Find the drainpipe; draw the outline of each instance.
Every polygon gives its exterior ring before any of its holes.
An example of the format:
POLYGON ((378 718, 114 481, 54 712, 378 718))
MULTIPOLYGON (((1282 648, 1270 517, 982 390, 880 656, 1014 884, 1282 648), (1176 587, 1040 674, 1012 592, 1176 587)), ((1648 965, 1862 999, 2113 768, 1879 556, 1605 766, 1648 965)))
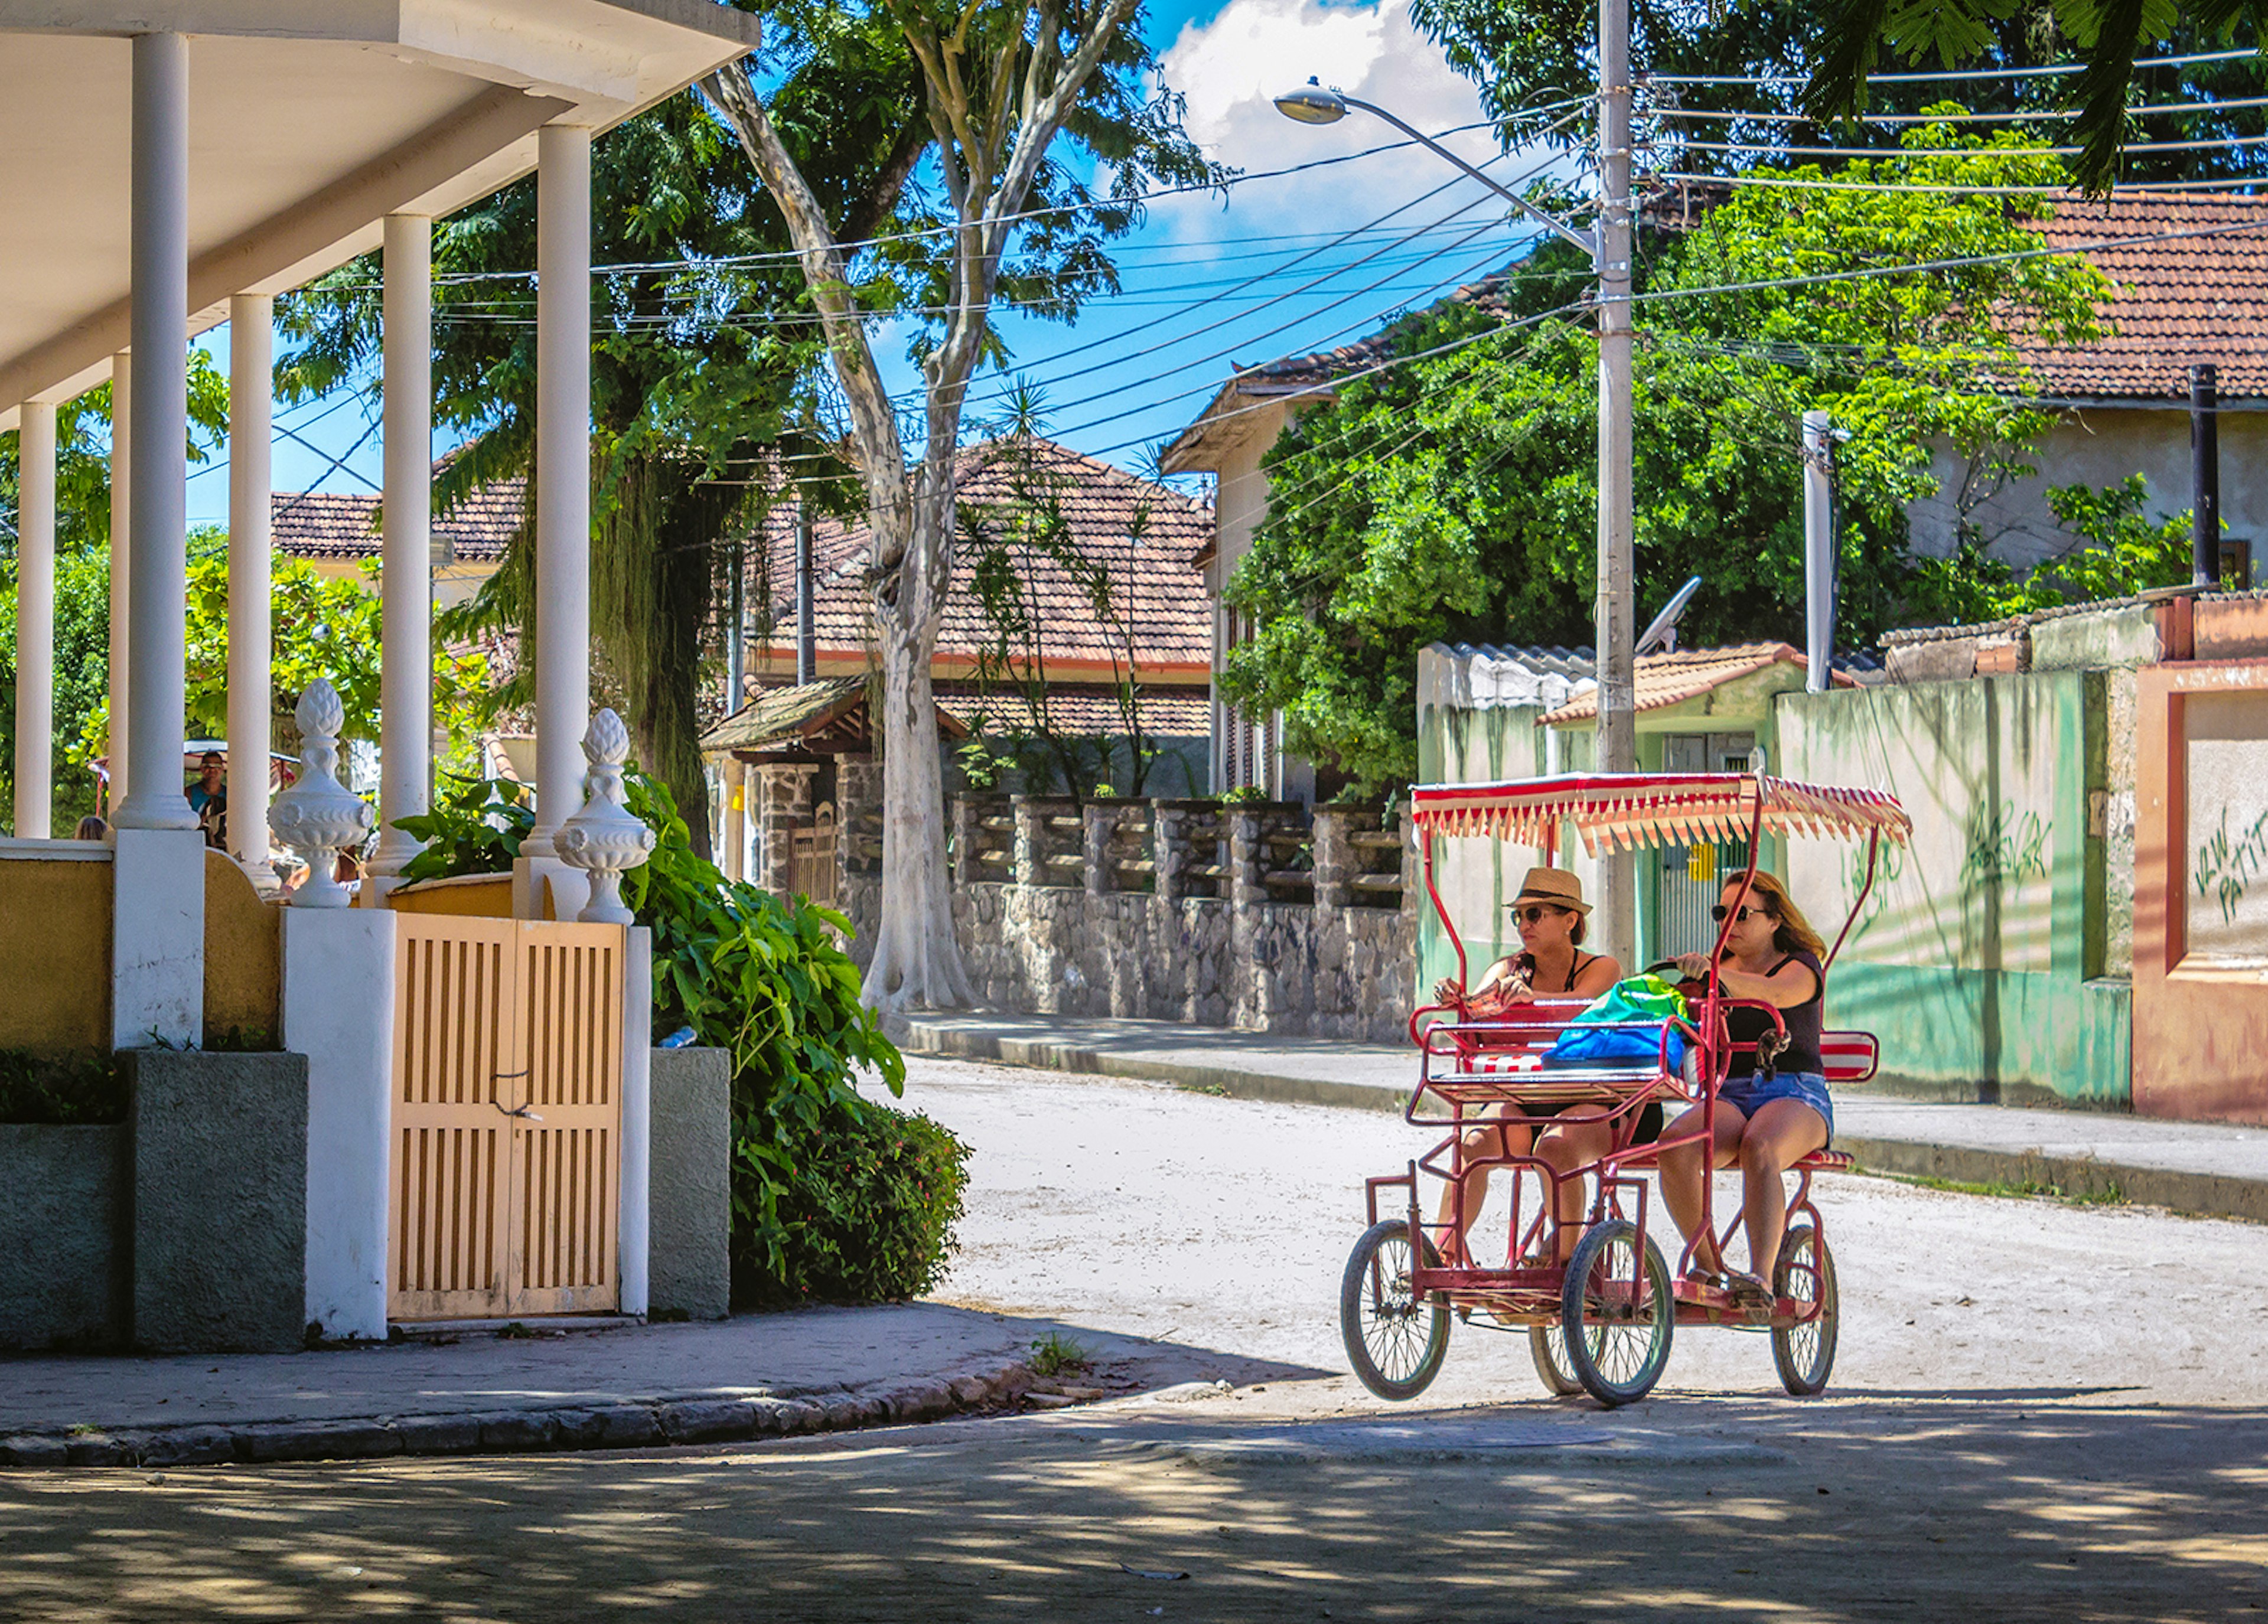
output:
POLYGON ((745 601, 745 548, 736 540, 729 549, 731 577, 728 593, 727 662, 728 685, 725 711, 728 716, 738 711, 746 702, 745 601))
POLYGON ((2213 587, 2220 582, 2220 564, 2217 429, 2217 371, 2213 364, 2201 364, 2190 366, 2193 509, 2192 563, 2194 585, 2213 587))
POLYGON ((1834 632, 1836 557, 1830 420, 1828 412, 1814 409, 1802 414, 1801 439, 1804 466, 1804 516, 1808 665, 1807 692, 1823 692, 1829 689, 1834 632))
POLYGON ((807 684, 815 680, 815 646, 813 518, 807 504, 799 498, 796 524, 796 544, 797 684, 807 684))

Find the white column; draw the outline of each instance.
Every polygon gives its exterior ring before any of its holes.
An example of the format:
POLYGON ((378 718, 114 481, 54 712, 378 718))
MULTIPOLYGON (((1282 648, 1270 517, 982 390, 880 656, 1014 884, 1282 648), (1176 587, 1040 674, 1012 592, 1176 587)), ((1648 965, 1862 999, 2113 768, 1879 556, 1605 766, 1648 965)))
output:
POLYGON ((129 790, 114 820, 123 827, 195 829, 183 788, 186 627, 188 40, 180 34, 149 33, 133 39, 131 281, 130 341, 137 378, 132 398, 129 705, 129 790))
POLYGON ((229 622, 227 723, 230 762, 228 822, 230 850, 264 893, 274 881, 269 856, 269 753, 273 746, 271 565, 272 299, 265 295, 233 296, 230 305, 230 463, 229 622))
POLYGON ((650 1307, 651 1180, 652 940, 648 928, 633 926, 626 930, 623 986, 621 1151, 618 1244, 619 1310, 622 1314, 644 1316, 650 1307))
POLYGON ((552 834, 581 806, 584 768, 579 743, 589 721, 590 131, 556 124, 539 132, 536 478, 536 640, 535 702, 538 762, 536 826, 525 849, 533 858, 555 858, 552 834))
POLYGON ((19 408, 15 782, 12 831, 20 840, 51 837, 56 417, 53 402, 26 401, 19 408))
POLYGON ((374 893, 389 889, 422 844, 394 824, 429 811, 431 739, 431 219, 419 215, 388 215, 383 225, 383 478, 380 834, 372 867, 374 893))
POLYGON ((109 777, 106 813, 113 822, 127 788, 129 701, 128 684, 129 657, 129 615, 131 546, 131 356, 122 351, 113 357, 111 384, 109 627, 107 754, 109 777))

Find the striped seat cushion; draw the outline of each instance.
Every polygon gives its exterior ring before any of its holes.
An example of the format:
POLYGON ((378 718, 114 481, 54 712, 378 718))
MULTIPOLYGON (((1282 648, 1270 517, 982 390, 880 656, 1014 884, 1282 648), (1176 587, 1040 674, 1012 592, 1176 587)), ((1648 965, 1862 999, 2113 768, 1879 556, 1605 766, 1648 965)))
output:
POLYGON ((1822 1150, 1808 1154, 1792 1165, 1794 1169, 1805 1171, 1849 1171, 1856 1165, 1856 1158, 1849 1153, 1830 1150, 1822 1150))
POLYGON ((1871 1032, 1830 1030, 1822 1034, 1822 1054, 1824 1076, 1830 1084, 1856 1084, 1870 1081, 1876 1074, 1879 1058, 1877 1040, 1871 1032))

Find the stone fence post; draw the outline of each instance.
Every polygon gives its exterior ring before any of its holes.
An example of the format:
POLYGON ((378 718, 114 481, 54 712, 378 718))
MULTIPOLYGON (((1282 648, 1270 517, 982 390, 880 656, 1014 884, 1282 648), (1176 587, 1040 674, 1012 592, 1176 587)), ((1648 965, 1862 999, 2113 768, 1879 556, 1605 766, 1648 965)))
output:
POLYGON ((979 812, 969 796, 963 794, 952 798, 953 882, 965 887, 982 878, 979 847, 981 837, 979 812))
POLYGON ((1239 911, 1265 904, 1269 894, 1264 882, 1265 850, 1261 841, 1262 817, 1258 810, 1240 806, 1228 811, 1228 882, 1224 893, 1239 911))
POLYGON ((1025 887, 1037 887, 1046 883, 1043 869, 1045 845, 1042 812, 1027 794, 1010 797, 1014 827, 1012 869, 1015 885, 1025 887))
POLYGON ((793 890, 793 833, 797 827, 809 825, 813 811, 812 787, 818 768, 809 763, 762 764, 756 768, 760 789, 758 825, 761 842, 759 885, 766 890, 784 897, 793 890))
POLYGON ((1120 810, 1116 807, 1089 805, 1083 809, 1083 875, 1086 892, 1092 896, 1104 895, 1112 890, 1114 876, 1110 869, 1111 845, 1118 827, 1120 810))
POLYGON ((1350 881, 1355 871, 1352 849, 1348 840, 1348 815, 1344 811, 1316 807, 1313 824, 1314 903, 1318 909, 1348 907, 1351 895, 1350 881))
POLYGON ((1184 814, 1164 800, 1154 798, 1151 802, 1154 893, 1161 901, 1178 901, 1182 895, 1182 871, 1188 849, 1183 836, 1184 814))

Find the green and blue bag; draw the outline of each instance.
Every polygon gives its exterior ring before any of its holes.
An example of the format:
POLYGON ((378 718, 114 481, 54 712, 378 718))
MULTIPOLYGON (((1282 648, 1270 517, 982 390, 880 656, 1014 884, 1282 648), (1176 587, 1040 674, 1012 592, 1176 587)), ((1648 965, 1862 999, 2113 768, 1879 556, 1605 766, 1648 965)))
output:
POLYGON ((1653 974, 1640 974, 1619 981, 1571 1019, 1555 1044, 1539 1058, 1544 1068, 1653 1062, 1663 1057, 1673 1073, 1682 1067, 1687 1044, 1683 1032, 1670 1031, 1666 1053, 1662 1047, 1663 1027, 1668 1021, 1687 1019, 1687 1001, 1675 987, 1653 974))

